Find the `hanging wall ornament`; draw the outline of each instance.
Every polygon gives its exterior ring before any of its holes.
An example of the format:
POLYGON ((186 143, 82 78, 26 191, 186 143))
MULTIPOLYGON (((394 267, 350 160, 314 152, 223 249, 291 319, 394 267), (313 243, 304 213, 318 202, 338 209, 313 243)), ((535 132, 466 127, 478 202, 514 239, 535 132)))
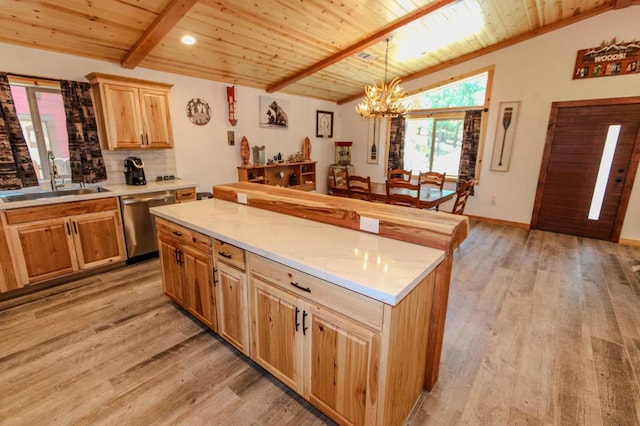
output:
POLYGON ((198 98, 192 98, 188 103, 186 109, 187 116, 192 123, 199 126, 206 125, 210 121, 211 115, 211 111, 210 107, 207 102, 202 99, 198 98))
POLYGON ((235 86, 226 87, 227 91, 227 99, 228 105, 229 121, 232 126, 236 126, 237 122, 236 110, 235 86))

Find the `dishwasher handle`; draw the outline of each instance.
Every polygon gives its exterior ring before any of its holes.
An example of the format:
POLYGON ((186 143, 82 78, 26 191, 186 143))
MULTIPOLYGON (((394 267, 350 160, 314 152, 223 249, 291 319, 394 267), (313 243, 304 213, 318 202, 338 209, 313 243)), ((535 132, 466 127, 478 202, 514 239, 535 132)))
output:
POLYGON ((175 200, 174 196, 170 195, 163 195, 165 196, 149 197, 143 198, 139 198, 123 199, 121 204, 128 205, 142 203, 147 203, 155 201, 161 201, 166 203, 171 202, 175 200))

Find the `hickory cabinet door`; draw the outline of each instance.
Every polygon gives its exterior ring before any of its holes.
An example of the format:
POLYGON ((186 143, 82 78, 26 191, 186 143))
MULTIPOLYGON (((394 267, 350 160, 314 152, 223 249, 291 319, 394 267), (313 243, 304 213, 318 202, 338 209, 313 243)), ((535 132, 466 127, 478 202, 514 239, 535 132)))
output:
POLYGON ((216 285, 216 299, 218 314, 218 333, 225 339, 245 354, 249 356, 249 338, 248 323, 246 274, 216 259, 216 266, 218 277, 216 285))
POLYGON ((256 277, 251 276, 252 331, 251 335, 252 343, 252 358, 277 378, 298 393, 303 394, 302 351, 303 347, 302 314, 301 303, 296 296, 280 290, 256 277))

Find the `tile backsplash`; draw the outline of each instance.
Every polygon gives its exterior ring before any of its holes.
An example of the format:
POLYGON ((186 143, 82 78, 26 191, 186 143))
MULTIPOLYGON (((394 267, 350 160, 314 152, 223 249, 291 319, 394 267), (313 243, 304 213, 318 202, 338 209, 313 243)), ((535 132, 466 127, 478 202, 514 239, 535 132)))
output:
POLYGON ((175 157, 175 151, 172 149, 160 149, 156 150, 147 150, 113 151, 103 150, 102 153, 106 164, 108 180, 108 184, 125 184, 124 169, 124 159, 130 156, 142 158, 144 165, 145 176, 148 182, 155 181, 157 176, 173 175, 177 177, 177 173, 175 157))

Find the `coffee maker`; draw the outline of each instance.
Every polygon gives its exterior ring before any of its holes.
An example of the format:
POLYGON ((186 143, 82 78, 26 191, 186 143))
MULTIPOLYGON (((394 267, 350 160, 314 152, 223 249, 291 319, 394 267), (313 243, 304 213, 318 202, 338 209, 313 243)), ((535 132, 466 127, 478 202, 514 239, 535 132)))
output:
POLYGON ((144 164, 141 158, 135 157, 127 157, 124 161, 124 168, 125 180, 127 185, 146 185, 146 181, 144 171, 144 164))

